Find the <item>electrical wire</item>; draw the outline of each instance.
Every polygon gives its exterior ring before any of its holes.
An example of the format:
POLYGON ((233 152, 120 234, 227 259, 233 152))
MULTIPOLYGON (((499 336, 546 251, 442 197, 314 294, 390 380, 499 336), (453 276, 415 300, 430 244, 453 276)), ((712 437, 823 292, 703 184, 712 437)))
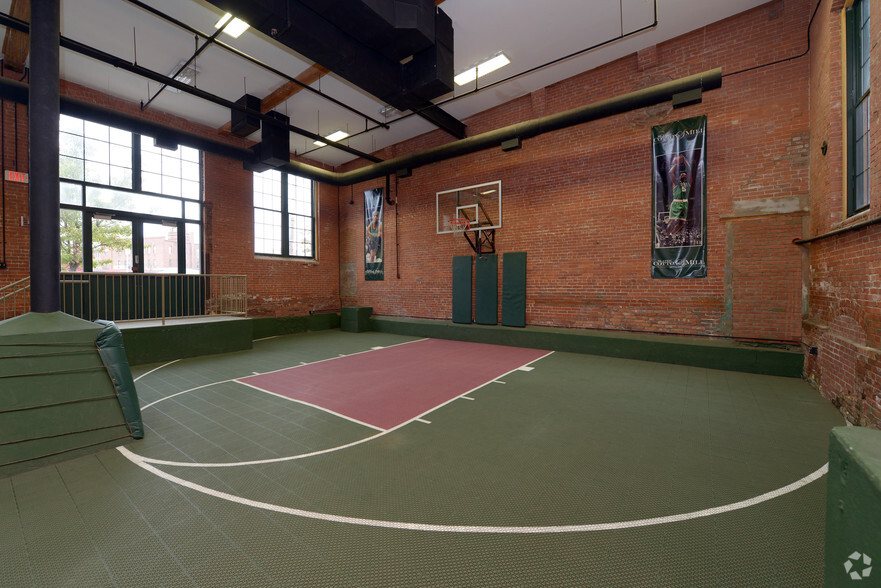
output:
POLYGON ((723 74, 723 78, 748 72, 799 59, 809 54, 811 45, 810 41, 812 24, 820 6, 823 0, 818 0, 818 1, 807 27, 807 44, 806 48, 801 54, 754 66, 733 72, 723 74))

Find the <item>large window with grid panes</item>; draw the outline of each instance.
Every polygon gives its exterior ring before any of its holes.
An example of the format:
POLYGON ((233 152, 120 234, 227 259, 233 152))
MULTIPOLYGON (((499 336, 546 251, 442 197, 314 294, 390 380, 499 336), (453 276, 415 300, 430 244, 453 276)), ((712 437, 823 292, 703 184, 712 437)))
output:
POLYGON ((315 213, 314 182, 308 179, 276 170, 269 170, 253 174, 254 238, 254 254, 304 259, 315 259, 315 213))
POLYGON ((197 274, 201 272, 202 206, 202 164, 200 151, 184 146, 169 148, 157 146, 152 137, 73 117, 61 115, 59 132, 61 211, 60 231, 62 272, 84 272, 197 274))
POLYGON ((870 156, 870 51, 871 46, 870 29, 870 0, 855 0, 845 10, 846 64, 847 94, 846 102, 847 114, 846 144, 847 152, 847 201, 846 210, 848 217, 870 208, 870 185, 869 178, 870 156))

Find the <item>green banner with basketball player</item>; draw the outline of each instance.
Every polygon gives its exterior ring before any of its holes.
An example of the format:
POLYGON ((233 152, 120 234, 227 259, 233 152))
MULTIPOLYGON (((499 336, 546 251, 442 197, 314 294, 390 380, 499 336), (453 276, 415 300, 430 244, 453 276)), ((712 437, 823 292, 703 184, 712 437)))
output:
POLYGON ((383 187, 364 191, 365 229, 365 281, 382 281, 384 277, 383 250, 382 223, 383 215, 383 187))
POLYGON ((706 186, 706 115, 652 127, 653 162, 652 237, 652 278, 703 278, 707 277, 706 186))

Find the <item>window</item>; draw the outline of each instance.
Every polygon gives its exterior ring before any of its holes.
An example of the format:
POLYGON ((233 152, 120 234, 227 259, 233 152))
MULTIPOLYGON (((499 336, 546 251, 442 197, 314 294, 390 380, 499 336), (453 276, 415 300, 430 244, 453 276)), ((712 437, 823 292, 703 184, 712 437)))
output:
POLYGON ((311 259, 315 259, 315 220, 314 187, 312 180, 273 170, 253 174, 254 228, 254 251, 258 254, 311 259))
POLYGON ((870 106, 870 59, 869 0, 855 0, 845 13, 847 77, 847 216, 866 210, 870 204, 869 166, 870 162, 869 136, 870 106))
POLYGON ((62 115, 59 128, 61 221, 60 228, 62 268, 70 272, 199 273, 201 269, 201 153, 197 150, 182 146, 175 150, 156 147, 152 138, 96 123, 62 115))

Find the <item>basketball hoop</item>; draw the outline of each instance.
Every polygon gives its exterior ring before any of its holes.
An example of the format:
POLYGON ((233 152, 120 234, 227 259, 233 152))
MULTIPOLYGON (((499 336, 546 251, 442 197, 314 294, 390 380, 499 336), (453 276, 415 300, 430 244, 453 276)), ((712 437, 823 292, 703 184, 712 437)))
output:
POLYGON ((463 234, 470 226, 470 222, 467 218, 463 217, 450 218, 449 223, 452 233, 457 234, 463 234))

